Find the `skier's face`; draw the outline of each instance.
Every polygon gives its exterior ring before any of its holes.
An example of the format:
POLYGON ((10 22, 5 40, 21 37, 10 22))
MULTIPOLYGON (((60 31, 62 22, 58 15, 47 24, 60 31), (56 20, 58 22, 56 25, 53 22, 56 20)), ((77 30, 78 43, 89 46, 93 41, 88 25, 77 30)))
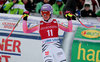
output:
POLYGON ((50 11, 41 11, 41 14, 44 20, 49 20, 50 16, 50 11))

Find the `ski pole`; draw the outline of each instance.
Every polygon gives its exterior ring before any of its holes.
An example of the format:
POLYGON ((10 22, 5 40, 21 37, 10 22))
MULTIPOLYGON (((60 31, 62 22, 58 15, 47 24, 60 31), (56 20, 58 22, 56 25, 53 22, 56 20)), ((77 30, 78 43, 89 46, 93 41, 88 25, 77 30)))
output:
POLYGON ((25 15, 21 16, 21 17, 13 28, 9 35, 8 36, 5 41, 8 40, 8 39, 16 27, 21 20, 25 15))
POLYGON ((82 25, 87 28, 88 28, 97 27, 95 26, 89 26, 89 27, 83 24, 76 15, 75 16, 77 19, 81 24, 82 25))

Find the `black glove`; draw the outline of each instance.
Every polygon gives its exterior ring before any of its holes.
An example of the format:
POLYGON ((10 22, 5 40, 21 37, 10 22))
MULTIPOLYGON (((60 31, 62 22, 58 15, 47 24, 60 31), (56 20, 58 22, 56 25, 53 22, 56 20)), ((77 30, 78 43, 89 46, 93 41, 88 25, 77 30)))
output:
POLYGON ((27 21, 27 19, 30 13, 28 12, 30 11, 26 11, 24 12, 23 13, 24 17, 23 20, 27 21))
POLYGON ((65 18, 66 17, 68 21, 71 20, 72 20, 73 15, 70 11, 66 11, 64 14, 65 18))

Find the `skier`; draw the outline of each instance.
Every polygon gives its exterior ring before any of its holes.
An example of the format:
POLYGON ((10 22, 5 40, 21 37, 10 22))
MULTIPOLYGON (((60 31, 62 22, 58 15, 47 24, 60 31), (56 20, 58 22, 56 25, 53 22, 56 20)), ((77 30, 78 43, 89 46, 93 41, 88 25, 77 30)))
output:
POLYGON ((72 30, 72 22, 70 17, 70 20, 68 16, 68 27, 66 27, 62 25, 57 23, 56 19, 52 19, 53 11, 53 9, 51 5, 49 4, 44 4, 41 9, 41 15, 43 18, 42 22, 41 20, 40 23, 40 24, 31 28, 28 28, 27 23, 27 18, 29 14, 30 13, 26 11, 25 13, 24 11, 24 15, 27 15, 24 17, 23 20, 23 29, 24 33, 31 33, 37 30, 39 31, 42 41, 42 54, 44 62, 55 62, 53 61, 58 62, 66 62, 66 58, 63 50, 62 50, 60 42, 58 36, 58 28, 59 28, 66 32, 71 32, 72 30))

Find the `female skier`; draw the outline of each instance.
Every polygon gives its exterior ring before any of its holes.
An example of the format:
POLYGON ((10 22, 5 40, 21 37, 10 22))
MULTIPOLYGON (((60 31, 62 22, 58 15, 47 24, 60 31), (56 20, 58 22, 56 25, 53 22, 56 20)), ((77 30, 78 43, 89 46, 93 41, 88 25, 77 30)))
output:
MULTIPOLYGON (((40 24, 31 28, 28 28, 27 23, 27 18, 28 16, 26 15, 29 15, 29 12, 25 11, 27 12, 23 12, 25 13, 23 14, 27 16, 23 18, 23 29, 24 33, 31 33, 37 30, 39 31, 42 41, 42 54, 44 61, 45 62, 55 62, 53 61, 58 62, 66 62, 66 58, 63 50, 62 50, 60 42, 58 36, 58 28, 59 28, 66 32, 71 32, 72 30, 72 21, 71 21, 69 16, 68 18, 68 27, 66 27, 62 25, 57 23, 56 19, 52 19, 53 11, 53 9, 51 5, 49 4, 44 4, 41 9, 41 15, 43 18, 44 19, 40 21, 40 24)), ((68 16, 67 14, 66 16, 68 16)))

